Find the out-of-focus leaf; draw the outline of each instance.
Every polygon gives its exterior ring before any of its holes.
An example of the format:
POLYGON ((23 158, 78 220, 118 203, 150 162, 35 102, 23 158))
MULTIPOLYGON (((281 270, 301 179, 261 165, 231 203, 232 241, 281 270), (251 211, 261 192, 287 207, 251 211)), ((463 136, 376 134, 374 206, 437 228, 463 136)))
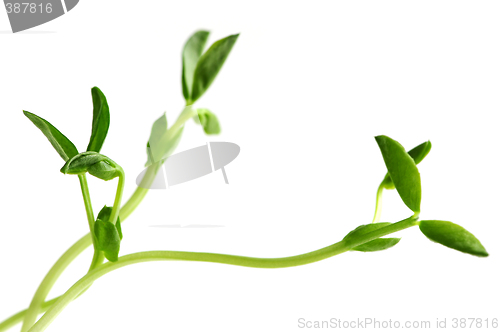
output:
POLYGON ((210 32, 201 30, 194 33, 188 40, 185 44, 182 55, 182 84, 183 94, 186 101, 190 100, 192 89, 194 74, 198 61, 202 54, 207 40, 210 32))
POLYGON ((229 54, 239 35, 238 33, 224 38, 217 41, 202 55, 198 61, 194 74, 191 97, 190 100, 192 104, 203 95, 215 79, 223 65, 229 54))

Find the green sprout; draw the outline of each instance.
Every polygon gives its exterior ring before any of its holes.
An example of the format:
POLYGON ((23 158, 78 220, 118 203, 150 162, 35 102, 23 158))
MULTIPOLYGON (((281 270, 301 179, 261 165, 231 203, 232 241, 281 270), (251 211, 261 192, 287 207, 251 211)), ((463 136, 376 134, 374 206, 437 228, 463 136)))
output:
MULTIPOLYGON (((426 142, 407 152, 400 143, 386 136, 375 137, 388 171, 377 191, 375 214, 372 223, 360 225, 338 242, 326 247, 300 255, 277 258, 261 258, 212 253, 176 251, 147 251, 120 256, 120 245, 123 237, 121 224, 125 221, 140 203, 148 192, 148 186, 139 186, 125 204, 121 204, 125 180, 125 172, 115 161, 99 153, 104 143, 110 123, 109 107, 105 96, 99 88, 95 87, 91 89, 93 104, 93 117, 91 135, 86 151, 79 153, 75 145, 49 122, 29 112, 23 112, 42 132, 65 162, 60 171, 66 175, 78 175, 90 231, 65 252, 53 266, 40 284, 28 308, 14 315, 0 323, 0 332, 22 322, 22 332, 44 331, 66 306, 86 291, 95 280, 112 271, 128 265, 144 262, 181 260, 219 263, 257 268, 284 268, 313 263, 349 251, 371 252, 389 249, 400 243, 400 238, 386 238, 386 236, 417 225, 423 234, 432 241, 462 252, 481 257, 489 255, 476 237, 460 226, 448 221, 432 220, 419 220, 421 197, 421 181, 417 165, 428 155, 432 143, 426 142), (45 299, 61 274, 79 254, 91 244, 94 248, 94 254, 87 273, 62 295, 50 300, 45 299), (87 173, 105 181, 118 178, 117 190, 111 207, 104 206, 95 219, 86 177, 87 173), (410 217, 394 223, 380 222, 382 193, 384 189, 396 189, 402 201, 413 213, 410 217), (43 313, 42 317, 37 321, 38 315, 43 313)), ((206 134, 219 134, 220 124, 215 114, 204 108, 196 109, 192 106, 207 90, 219 73, 239 35, 232 35, 217 41, 203 54, 203 51, 209 35, 208 31, 198 31, 189 38, 184 47, 182 55, 182 91, 187 105, 176 120, 169 128, 165 113, 154 122, 146 148, 148 170, 142 181, 151 181, 162 164, 173 152, 181 139, 185 123, 192 118, 202 126, 206 134)))

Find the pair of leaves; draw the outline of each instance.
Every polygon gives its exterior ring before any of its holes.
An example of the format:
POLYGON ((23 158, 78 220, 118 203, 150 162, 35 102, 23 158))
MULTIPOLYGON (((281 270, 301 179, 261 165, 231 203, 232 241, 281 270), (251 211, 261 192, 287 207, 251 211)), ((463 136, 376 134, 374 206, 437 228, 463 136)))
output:
MULTIPOLYGON (((381 151, 391 180, 404 203, 415 213, 420 213, 421 191, 421 185, 420 174, 416 166, 416 162, 405 150, 400 143, 386 136, 383 135, 375 137, 381 151)), ((430 151, 430 144, 421 148, 417 151, 430 151)), ((420 160, 421 161, 425 155, 421 152, 415 154, 419 156, 423 155, 420 160)))
MULTIPOLYGON (((370 252, 378 251, 387 249, 392 247, 399 243, 400 238, 378 238, 355 247, 351 249, 355 251, 370 252)), ((364 225, 359 226, 355 229, 346 235, 342 240, 346 242, 353 241, 360 236, 371 232, 384 227, 392 224, 384 221, 383 223, 375 223, 364 225)))
POLYGON ((121 227, 120 219, 118 218, 115 225, 109 221, 110 216, 112 211, 111 207, 104 206, 99 213, 96 221, 94 225, 94 233, 96 241, 96 246, 98 250, 102 251, 107 259, 112 262, 117 262, 120 248, 120 243, 123 237, 121 227))
MULTIPOLYGON (((188 106, 192 104, 202 96, 210 86, 221 69, 239 35, 231 35, 217 41, 204 53, 203 52, 209 35, 208 31, 201 30, 194 33, 185 44, 182 54, 182 85, 183 95, 188 106)), ((154 122, 147 145, 147 159, 146 166, 149 166, 157 162, 161 162, 173 153, 179 142, 184 128, 180 128, 173 137, 166 141, 164 138, 168 129, 166 116, 164 114, 154 122)), ((220 133, 220 124, 215 114, 205 109, 200 109, 198 112, 198 121, 203 127, 206 134, 216 134, 220 133)))
POLYGON ((122 169, 116 163, 109 158, 96 152, 91 151, 78 154, 67 161, 60 171, 64 174, 83 174, 87 172, 96 177, 106 181, 110 180, 120 175, 122 169))
MULTIPOLYGON (((86 151, 100 152, 108 131, 110 120, 109 109, 106 98, 100 89, 95 87, 91 90, 93 102, 93 117, 91 137, 86 151)), ((33 122, 34 125, 39 128, 54 148, 65 162, 78 155, 78 150, 72 142, 48 121, 32 113, 23 110, 24 115, 33 122)))
POLYGON ((182 85, 184 97, 187 103, 192 104, 202 96, 210 86, 215 79, 218 73, 222 67, 238 37, 240 34, 231 35, 219 40, 212 44, 210 48, 203 54, 203 50, 209 35, 209 31, 198 31, 189 38, 184 47, 182 55, 183 66, 182 71, 182 85))
POLYGON ((420 223, 419 228, 426 237, 433 241, 448 247, 462 252, 481 257, 487 257, 488 253, 478 239, 472 234, 462 227, 449 221, 431 220, 422 220, 420 223))

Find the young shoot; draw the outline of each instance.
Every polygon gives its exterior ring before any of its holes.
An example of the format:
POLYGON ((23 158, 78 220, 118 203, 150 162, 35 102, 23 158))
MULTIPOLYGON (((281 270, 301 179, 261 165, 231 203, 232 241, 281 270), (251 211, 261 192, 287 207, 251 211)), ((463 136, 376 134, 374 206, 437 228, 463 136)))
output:
POLYGON ((37 289, 28 308, 8 318, 0 324, 0 332, 5 331, 18 323, 22 323, 22 332, 44 331, 71 302, 83 294, 97 279, 110 272, 125 266, 142 262, 178 260, 208 262, 258 268, 284 268, 308 264, 351 251, 370 252, 386 250, 397 245, 402 238, 396 237, 385 237, 416 225, 429 240, 458 251, 480 257, 487 257, 488 253, 476 237, 460 226, 449 221, 435 220, 419 220, 422 195, 421 178, 417 165, 426 157, 431 148, 431 142, 426 142, 407 152, 399 142, 386 136, 374 137, 381 152, 387 171, 377 191, 375 215, 371 223, 362 224, 343 237, 337 236, 338 242, 311 252, 289 257, 273 258, 246 257, 227 254, 177 251, 147 251, 120 256, 120 245, 123 240, 127 241, 126 228, 122 234, 122 224, 141 202, 148 191, 147 183, 153 180, 164 161, 174 152, 182 136, 185 123, 192 119, 199 124, 207 135, 220 134, 221 128, 217 115, 205 108, 194 108, 194 104, 205 94, 219 73, 238 38, 238 34, 228 36, 215 42, 204 52, 209 35, 209 31, 197 31, 187 40, 182 53, 182 71, 181 80, 185 106, 176 121, 169 128, 165 112, 154 122, 149 139, 146 143, 146 165, 148 169, 143 179, 146 184, 139 186, 125 204, 121 204, 125 181, 125 172, 119 164, 107 156, 100 154, 110 125, 110 109, 104 93, 97 86, 91 89, 93 116, 90 139, 86 151, 80 152, 70 140, 48 121, 32 113, 24 111, 25 115, 45 136, 64 162, 60 171, 71 179, 75 174, 79 181, 90 232, 80 239, 62 255, 49 271, 37 289), (80 253, 92 244, 94 254, 87 273, 63 294, 47 301, 47 296, 61 274, 80 253), (104 206, 95 218, 86 177, 88 174, 106 182, 118 178, 115 198, 109 197, 110 206, 104 206), (396 222, 380 222, 382 193, 384 189, 396 189, 402 201, 412 213, 407 218, 396 222), (43 317, 36 321, 41 312, 43 317))

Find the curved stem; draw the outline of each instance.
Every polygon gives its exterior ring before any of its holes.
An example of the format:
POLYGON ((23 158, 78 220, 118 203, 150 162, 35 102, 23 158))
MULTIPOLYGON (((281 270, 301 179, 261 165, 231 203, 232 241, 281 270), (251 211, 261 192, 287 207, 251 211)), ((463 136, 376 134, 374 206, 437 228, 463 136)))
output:
POLYGON ((81 187, 88 221, 89 225, 90 234, 92 242, 94 248, 94 252, 91 264, 89 268, 89 271, 93 269, 99 265, 103 263, 104 257, 102 253, 96 248, 96 240, 94 232, 94 226, 95 220, 92 207, 88 185, 86 177, 86 174, 78 175, 80 182, 81 187))
POLYGON ((382 202, 382 198, 384 187, 384 182, 382 182, 379 186, 377 191, 376 200, 376 204, 374 216, 372 223, 375 223, 380 221, 381 216, 381 212, 382 208, 381 209, 382 202))
POLYGON ((148 192, 149 189, 142 188, 138 186, 128 201, 121 207, 120 212, 120 219, 122 223, 133 211, 134 211, 144 198, 148 192))
POLYGON ((123 170, 120 166, 120 169, 119 167, 120 173, 118 181, 117 190, 115 197, 115 199, 109 221, 115 225, 119 214, 121 202, 122 197, 124 188, 125 176, 123 170))
MULTIPOLYGON (((9 329, 22 321, 25 316, 26 312, 27 314, 28 309, 25 310, 17 313, 8 318, 1 323, 0 324, 0 331, 5 331, 9 329)), ((42 304, 40 313, 44 312, 54 304, 60 297, 57 297, 53 299, 42 304)))
POLYGON ((172 260, 195 261, 218 263, 258 268, 281 268, 297 266, 311 263, 325 259, 345 252, 357 246, 383 236, 417 225, 418 223, 415 218, 411 217, 401 221, 376 230, 347 241, 343 240, 327 247, 301 255, 292 256, 280 258, 260 258, 211 253, 172 251, 156 251, 142 252, 123 256, 119 258, 117 262, 103 264, 87 274, 77 282, 63 295, 50 308, 44 315, 28 332, 39 332, 44 331, 66 306, 80 294, 84 290, 90 286, 95 280, 112 271, 125 266, 143 262, 172 260))
POLYGON ((45 277, 36 292, 29 307, 26 311, 26 317, 24 327, 25 325, 29 329, 36 319, 41 309, 43 303, 50 290, 57 279, 72 261, 85 249, 93 242, 89 233, 79 240, 62 255, 58 261, 54 264, 45 277))
MULTIPOLYGON (((35 322, 37 317, 48 294, 59 277, 69 263, 57 261, 61 264, 56 263, 47 274, 38 288, 27 310, 21 331, 22 332, 26 332, 35 322)), ((91 265, 90 270, 98 264, 99 264, 99 252, 96 248, 95 239, 93 235, 94 224, 95 220, 92 208, 88 185, 85 174, 79 175, 78 176, 80 183, 83 198, 92 241, 94 245, 94 256, 91 265)), ((64 259, 72 258, 73 259, 80 254, 73 251, 64 259)))
MULTIPOLYGON (((78 176, 80 183, 83 198, 87 217, 89 225, 90 233, 93 234, 94 224, 95 221, 89 192, 87 180, 85 174, 80 174, 78 176)), ((93 243, 95 243, 94 239, 93 235, 92 237, 93 243)))
MULTIPOLYGON (((72 251, 72 258, 66 263, 67 256, 63 261, 59 260, 56 263, 47 274, 39 286, 26 312, 21 332, 26 332, 35 322, 42 309, 45 300, 48 294, 59 277, 72 260, 80 254, 72 251)), ((80 185, 90 231, 89 235, 94 248, 94 255, 89 270, 90 271, 103 262, 104 258, 103 254, 96 248, 96 241, 94 233, 94 224, 95 220, 92 207, 87 180, 85 174, 78 175, 80 185)), ((121 189, 123 192, 123 185, 121 189)))
MULTIPOLYGON (((76 257, 77 257, 88 247, 92 244, 92 238, 89 232, 69 248, 56 262, 49 271, 40 285, 39 288, 44 284, 46 280, 51 280, 52 284, 53 285, 57 279, 76 257)), ((148 189, 138 187, 134 193, 120 210, 120 217, 122 224, 135 209, 146 195, 148 191, 148 189)), ((4 331, 21 322, 29 310, 26 309, 12 316, 0 324, 0 332, 4 331)), ((101 252, 95 252, 93 261, 99 266, 103 261, 104 257, 101 252)), ((40 313, 44 311, 54 303, 54 299, 42 303, 40 313)))

